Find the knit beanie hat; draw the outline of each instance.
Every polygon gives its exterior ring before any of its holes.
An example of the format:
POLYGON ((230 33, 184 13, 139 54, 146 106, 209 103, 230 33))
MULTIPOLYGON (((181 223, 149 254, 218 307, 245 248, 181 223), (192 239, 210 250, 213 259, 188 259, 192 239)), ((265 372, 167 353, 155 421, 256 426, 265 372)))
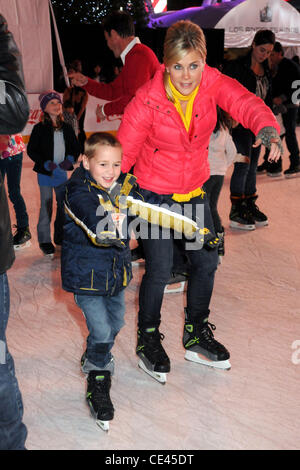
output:
POLYGON ((50 101, 53 99, 57 99, 62 105, 62 100, 59 94, 59 93, 54 90, 47 90, 39 95, 40 106, 43 112, 44 112, 47 105, 49 101, 50 101))

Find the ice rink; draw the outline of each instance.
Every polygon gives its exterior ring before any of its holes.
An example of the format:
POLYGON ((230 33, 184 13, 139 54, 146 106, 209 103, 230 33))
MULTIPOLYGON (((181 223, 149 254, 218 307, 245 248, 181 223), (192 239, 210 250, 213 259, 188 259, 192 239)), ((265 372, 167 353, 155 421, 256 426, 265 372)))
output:
MULTIPOLYGON (((60 252, 52 260, 45 258, 38 247, 36 229, 39 206, 39 195, 36 175, 32 170, 33 164, 25 154, 23 163, 22 190, 29 212, 32 237, 31 247, 17 252, 15 264, 8 272, 11 294, 11 310, 7 336, 9 348, 15 359, 17 375, 24 402, 24 421, 28 429, 27 449, 32 450, 196 450, 299 449, 300 423, 300 404, 299 395, 300 371, 300 179, 271 178, 266 175, 258 175, 257 182, 259 198, 257 203, 269 219, 269 226, 251 232, 235 231, 228 227, 230 169, 226 177, 219 205, 226 232, 225 257, 217 272, 210 319, 217 327, 214 335, 231 351, 231 371, 219 371, 185 361, 182 345, 184 294, 167 294, 163 303, 161 332, 165 334, 164 346, 171 360, 171 369, 166 385, 160 385, 137 367, 138 359, 135 354, 136 336, 137 294, 144 267, 134 267, 134 278, 126 292, 126 324, 117 338, 114 350, 116 369, 112 385, 111 395, 115 408, 115 417, 107 434, 94 423, 85 400, 85 377, 80 370, 80 359, 84 350, 87 331, 83 317, 70 294, 61 290, 60 267, 60 252)), ((284 170, 289 166, 288 156, 284 155, 284 170)), ((15 216, 11 210, 12 224, 15 216)))

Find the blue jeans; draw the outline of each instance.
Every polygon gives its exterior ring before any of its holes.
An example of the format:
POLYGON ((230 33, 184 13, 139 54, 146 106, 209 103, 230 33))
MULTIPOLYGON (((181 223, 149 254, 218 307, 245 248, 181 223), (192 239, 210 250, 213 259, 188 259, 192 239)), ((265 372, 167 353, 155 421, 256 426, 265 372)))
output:
POLYGON ((21 194, 21 190, 20 186, 22 167, 23 154, 22 152, 14 156, 6 158, 0 160, 0 172, 1 170, 3 181, 6 174, 7 178, 8 194, 10 199, 14 207, 15 212, 16 216, 17 228, 25 228, 29 226, 28 216, 25 203, 23 198, 21 194))
POLYGON ((40 198, 41 204, 38 223, 37 228, 38 239, 39 243, 51 243, 51 223, 53 207, 53 190, 55 193, 57 205, 56 214, 54 225, 54 243, 58 244, 62 243, 63 232, 64 214, 64 206, 65 184, 56 187, 46 186, 39 186, 40 190, 40 198))
POLYGON ((88 372, 91 370, 108 370, 113 374, 113 358, 111 351, 116 336, 124 324, 125 305, 124 294, 122 290, 120 293, 114 296, 99 296, 81 295, 75 294, 74 297, 76 303, 82 311, 86 321, 87 327, 89 331, 89 335, 87 339, 86 358, 83 368, 84 372, 88 372))
POLYGON ((15 374, 14 363, 13 359, 7 348, 5 333, 8 321, 10 304, 9 287, 6 272, 0 275, 0 450, 25 450, 25 443, 27 435, 27 430, 25 426, 22 422, 23 412, 23 408, 22 399, 15 374))
MULTIPOLYGON (((173 237, 163 238, 161 228, 159 231, 160 235, 159 239, 150 238, 141 240, 145 257, 145 273, 142 280, 139 293, 139 307, 138 324, 139 328, 144 329, 151 327, 159 327, 161 319, 161 309, 164 293, 164 289, 170 277, 173 265, 174 243, 173 237)), ((208 316, 210 312, 209 307, 213 289, 215 272, 217 268, 218 260, 218 254, 216 249, 212 250, 203 249, 186 249, 186 238, 180 240, 176 240, 176 244, 181 248, 182 252, 188 259, 190 265, 187 292, 187 307, 188 321, 202 323, 208 316)), ((204 205, 204 226, 208 228, 214 235, 214 228, 207 197, 205 195, 203 200, 201 197, 195 197, 188 203, 195 208, 197 204, 204 205)), ((165 199, 167 203, 170 204, 170 200, 165 199)), ((141 190, 142 194, 146 190, 141 190)))

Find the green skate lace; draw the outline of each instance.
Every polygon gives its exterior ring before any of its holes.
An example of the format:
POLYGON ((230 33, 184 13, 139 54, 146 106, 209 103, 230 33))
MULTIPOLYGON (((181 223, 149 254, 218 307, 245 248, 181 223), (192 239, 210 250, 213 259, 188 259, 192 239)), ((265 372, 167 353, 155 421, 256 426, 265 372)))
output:
POLYGON ((194 344, 198 344, 200 343, 200 339, 199 332, 197 335, 197 333, 200 329, 201 333, 201 334, 204 338, 204 339, 210 343, 214 343, 213 342, 214 335, 212 331, 216 330, 216 326, 209 322, 207 322, 203 325, 196 325, 194 338, 190 339, 185 345, 186 349, 194 344))

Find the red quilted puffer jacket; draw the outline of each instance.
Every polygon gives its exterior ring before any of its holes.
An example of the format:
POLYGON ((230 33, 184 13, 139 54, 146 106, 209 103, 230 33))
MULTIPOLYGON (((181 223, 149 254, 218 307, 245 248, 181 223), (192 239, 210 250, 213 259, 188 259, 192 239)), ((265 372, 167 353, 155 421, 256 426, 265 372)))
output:
POLYGON ((260 98, 251 93, 235 80, 206 65, 204 69, 198 93, 194 101, 191 125, 188 133, 173 103, 167 99, 163 83, 163 74, 164 66, 156 73, 153 79, 141 87, 126 108, 118 133, 118 137, 122 144, 124 152, 122 163, 122 172, 128 172, 134 165, 134 173, 141 188, 149 190, 159 194, 188 193, 203 185, 209 177, 208 148, 210 136, 216 125, 216 106, 217 104, 245 127, 250 129, 256 135, 264 126, 273 126, 279 131, 277 122, 273 114, 260 98))

